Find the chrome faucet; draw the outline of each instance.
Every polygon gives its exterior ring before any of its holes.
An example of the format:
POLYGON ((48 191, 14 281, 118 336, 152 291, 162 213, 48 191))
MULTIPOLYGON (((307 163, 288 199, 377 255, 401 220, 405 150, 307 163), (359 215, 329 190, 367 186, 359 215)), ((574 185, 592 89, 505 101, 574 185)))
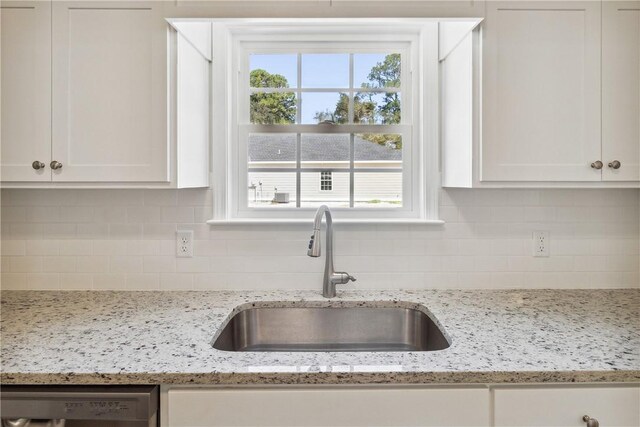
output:
POLYGON ((315 216, 313 234, 309 243, 307 255, 311 257, 319 257, 321 253, 320 231, 323 216, 326 215, 326 222, 327 226, 326 235, 326 256, 323 283, 323 296, 326 298, 332 298, 336 296, 336 284, 345 284, 351 281, 357 281, 354 277, 345 272, 335 272, 333 262, 333 239, 332 216, 328 206, 322 204, 318 209, 315 216))

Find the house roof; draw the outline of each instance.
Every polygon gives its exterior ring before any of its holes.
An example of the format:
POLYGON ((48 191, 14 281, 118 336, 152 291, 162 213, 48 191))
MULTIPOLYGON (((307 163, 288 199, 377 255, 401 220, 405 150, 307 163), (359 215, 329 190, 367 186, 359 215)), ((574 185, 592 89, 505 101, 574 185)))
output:
MULTIPOLYGON (((248 149, 249 161, 255 162, 284 161, 296 161, 295 148, 295 135, 289 134, 252 134, 249 140, 248 149)), ((349 161, 349 135, 324 134, 306 135, 301 137, 301 161, 349 161)), ((402 150, 387 145, 383 145, 363 139, 355 135, 354 140, 354 155, 356 161, 402 161, 402 150)))

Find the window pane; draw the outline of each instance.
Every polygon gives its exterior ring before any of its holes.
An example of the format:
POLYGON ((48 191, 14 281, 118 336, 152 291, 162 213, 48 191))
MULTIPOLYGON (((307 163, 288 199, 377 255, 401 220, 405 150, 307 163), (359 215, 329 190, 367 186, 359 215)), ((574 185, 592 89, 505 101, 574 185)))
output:
POLYGON ((402 137, 398 134, 354 134, 354 168, 402 168, 402 137))
POLYGON ((349 54, 302 54, 302 88, 349 88, 349 54))
POLYGON ((285 167, 296 168, 296 134, 250 134, 248 141, 248 168, 281 168, 285 167))
POLYGON ((375 92, 359 92, 354 95, 354 123, 367 124, 400 124, 401 120, 401 98, 400 93, 394 92, 377 93, 375 92))
POLYGON ((302 134, 301 139, 301 167, 306 168, 349 168, 349 154, 350 138, 349 134, 302 134))
POLYGON ((312 93, 302 93, 302 124, 316 124, 326 120, 330 120, 336 123, 348 123, 348 110, 349 106, 348 95, 341 93, 320 93, 312 92, 312 93))
POLYGON ((297 105, 296 104, 296 95, 292 92, 278 92, 276 93, 252 93, 250 96, 250 123, 255 124, 294 124, 296 120, 297 105))
POLYGON ((371 173, 367 172, 357 173, 354 174, 354 207, 363 208, 398 207, 402 207, 402 173, 398 172, 381 172, 371 173))
POLYGON ((370 87, 374 88, 397 87, 401 86, 400 77, 401 79, 401 55, 397 53, 391 54, 354 54, 354 87, 370 87))
POLYGON ((251 54, 249 58, 250 66, 250 87, 285 88, 289 87, 293 88, 297 87, 297 54, 251 54))
POLYGON ((248 207, 286 207, 291 208, 296 206, 296 172, 248 172, 248 207))
POLYGON ((322 172, 305 172, 301 174, 301 207, 317 207, 323 204, 333 207, 349 207, 349 172, 331 172, 331 190, 323 190, 321 184, 322 172))

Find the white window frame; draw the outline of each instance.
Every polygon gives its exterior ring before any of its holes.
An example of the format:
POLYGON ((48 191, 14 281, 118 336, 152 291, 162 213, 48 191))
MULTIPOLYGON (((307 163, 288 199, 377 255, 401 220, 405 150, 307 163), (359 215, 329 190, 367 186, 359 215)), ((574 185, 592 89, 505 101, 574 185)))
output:
MULTIPOLYGON (((316 208, 248 208, 247 164, 246 144, 238 144, 241 140, 246 141, 249 131, 259 133, 269 132, 276 125, 251 125, 240 122, 239 117, 248 117, 248 111, 239 111, 239 104, 248 109, 248 102, 237 103, 238 96, 248 100, 249 96, 247 52, 258 46, 263 51, 268 51, 263 42, 268 41, 272 51, 280 53, 291 39, 307 44, 309 53, 350 51, 395 52, 402 46, 402 81, 411 81, 411 91, 401 88, 403 108, 402 124, 385 126, 385 131, 403 135, 403 206, 399 208, 332 208, 338 222, 440 222, 437 217, 437 199, 439 184, 438 161, 438 23, 433 20, 373 19, 339 20, 320 19, 287 19, 283 20, 253 20, 247 23, 237 19, 213 23, 214 38, 213 99, 224 99, 225 102, 213 102, 213 160, 214 218, 210 223, 231 222, 297 222, 310 220, 316 208), (376 49, 369 44, 372 40, 376 42, 376 49), (223 74, 225 79, 215 78, 223 74)), ((379 131, 379 125, 342 124, 333 126, 328 132, 348 134, 379 131)), ((318 125, 283 125, 291 133, 317 133, 318 125)))

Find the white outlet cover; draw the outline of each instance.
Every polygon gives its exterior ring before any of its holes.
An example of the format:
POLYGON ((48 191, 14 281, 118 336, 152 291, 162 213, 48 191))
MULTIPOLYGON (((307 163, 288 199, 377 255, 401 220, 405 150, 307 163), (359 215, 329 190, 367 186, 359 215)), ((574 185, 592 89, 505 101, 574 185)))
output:
POLYGON ((188 258, 193 257, 193 230, 180 230, 176 232, 176 257, 188 258))
POLYGON ((550 257, 550 233, 547 231, 533 231, 533 257, 550 257))

